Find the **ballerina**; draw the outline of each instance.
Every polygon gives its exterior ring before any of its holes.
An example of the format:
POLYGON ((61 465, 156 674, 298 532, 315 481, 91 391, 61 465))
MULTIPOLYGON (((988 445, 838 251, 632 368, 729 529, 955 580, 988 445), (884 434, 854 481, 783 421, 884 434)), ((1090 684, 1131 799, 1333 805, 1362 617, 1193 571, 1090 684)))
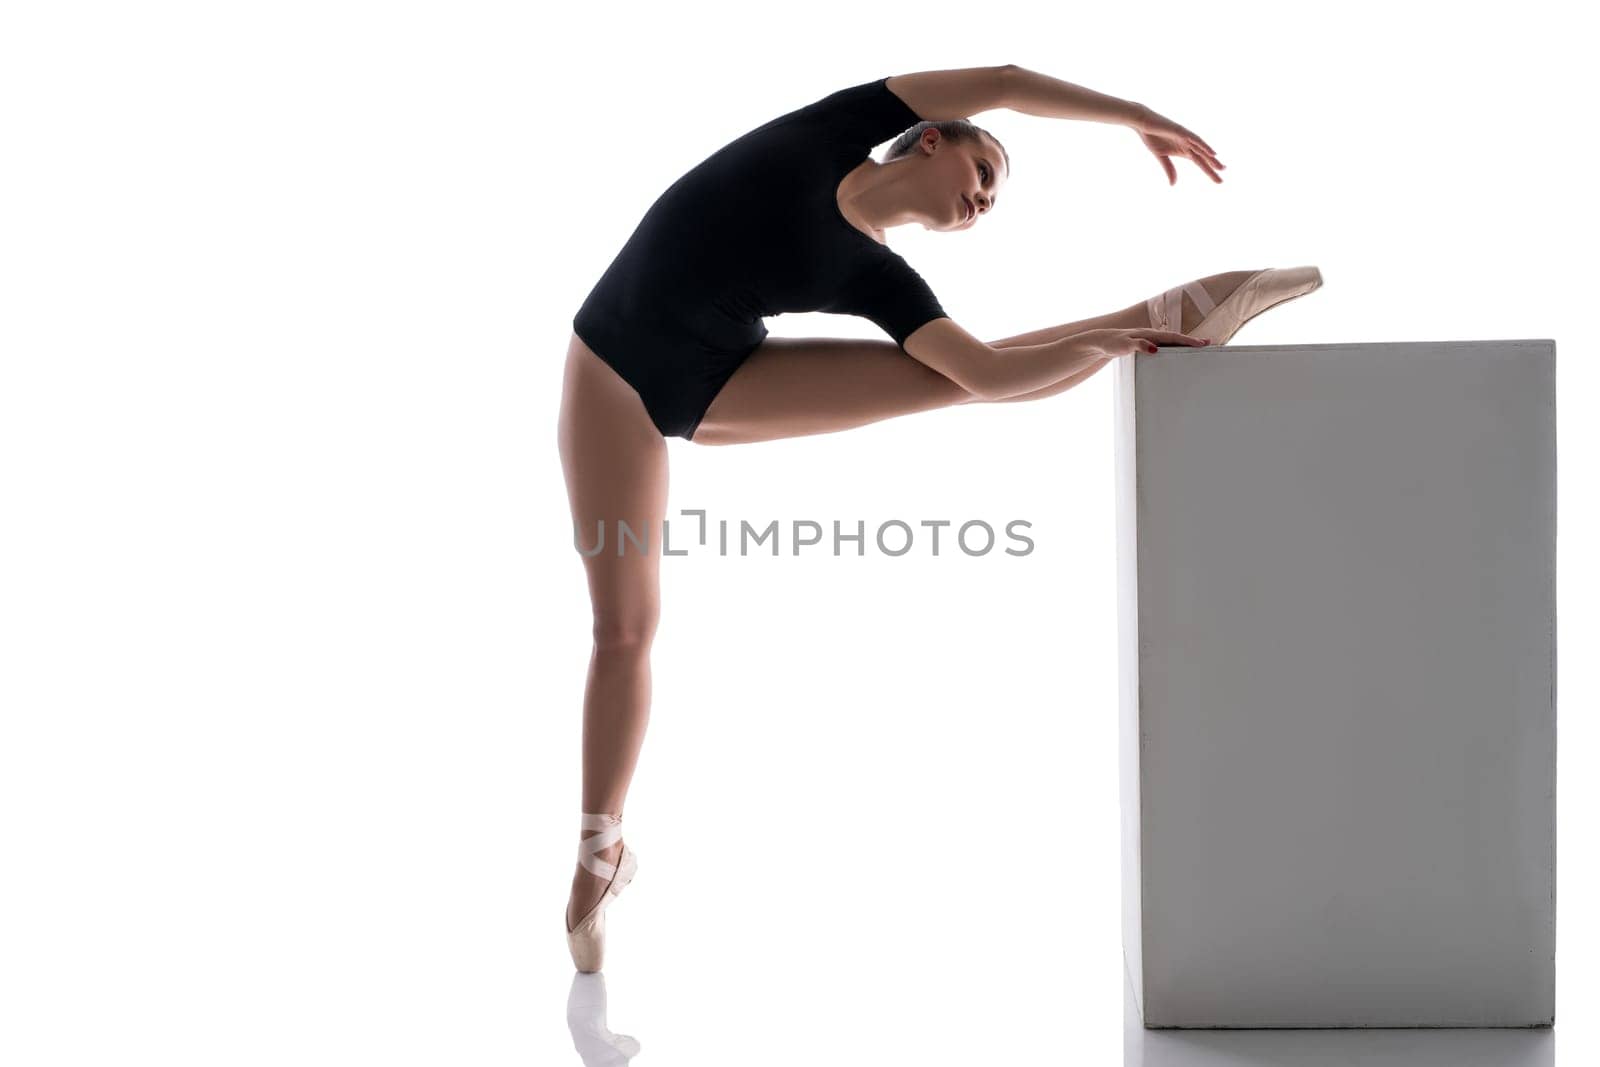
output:
MULTIPOLYGON (((1013 65, 899 74, 844 88, 750 130, 677 179, 654 203, 576 313, 565 364, 558 441, 575 530, 594 532, 626 521, 630 529, 659 530, 667 508, 667 436, 722 446, 833 432, 957 404, 1037 400, 1065 392, 1116 358, 1168 346, 1222 344, 1264 310, 1321 287, 1317 267, 1232 271, 1194 280, 1112 313, 985 343, 951 320, 923 278, 887 245, 886 230, 913 223, 944 233, 970 229, 997 207, 1011 170, 1005 146, 966 117, 1000 107, 1035 116, 1118 123, 1135 131, 1175 184, 1174 159, 1188 159, 1218 183, 1223 165, 1201 137, 1143 105, 1110 97, 1013 65), (769 338, 764 317, 803 310, 850 314, 873 320, 892 340, 769 338), (892 138, 881 162, 871 159, 871 149, 892 138)), ((634 877, 638 858, 622 839, 622 810, 649 717, 651 644, 659 618, 659 537, 639 551, 581 549, 591 595, 594 642, 584 700, 581 849, 565 919, 570 951, 580 972, 599 971, 604 960, 604 909, 634 877)))

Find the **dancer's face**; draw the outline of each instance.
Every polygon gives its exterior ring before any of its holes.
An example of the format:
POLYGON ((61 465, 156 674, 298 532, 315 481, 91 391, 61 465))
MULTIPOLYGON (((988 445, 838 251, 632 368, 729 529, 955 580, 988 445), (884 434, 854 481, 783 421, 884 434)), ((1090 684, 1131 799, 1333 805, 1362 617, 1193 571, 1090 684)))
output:
POLYGON ((920 195, 927 229, 942 231, 966 230, 995 207, 998 193, 1007 180, 1006 165, 998 147, 986 136, 974 141, 958 142, 942 136, 938 130, 931 127, 923 131, 917 147, 924 179, 920 195))

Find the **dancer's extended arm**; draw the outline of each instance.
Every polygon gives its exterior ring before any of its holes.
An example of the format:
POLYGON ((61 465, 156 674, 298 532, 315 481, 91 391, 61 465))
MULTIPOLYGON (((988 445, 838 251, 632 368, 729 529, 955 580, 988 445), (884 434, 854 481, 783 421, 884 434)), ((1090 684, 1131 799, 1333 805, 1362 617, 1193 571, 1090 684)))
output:
POLYGON ((1097 346, 1087 345, 1076 335, 1037 345, 995 348, 975 337, 950 318, 937 318, 923 325, 906 337, 903 347, 908 354, 945 376, 979 399, 992 400, 1040 389, 1083 371, 1105 355, 1097 346))
POLYGON ((1199 339, 1181 333, 1151 329, 1093 329, 1040 344, 997 347, 985 343, 946 316, 928 321, 905 338, 903 348, 909 355, 945 376, 981 401, 998 400, 1038 391, 1092 370, 1102 360, 1130 354, 1136 350, 1153 351, 1157 345, 1199 346, 1199 339))

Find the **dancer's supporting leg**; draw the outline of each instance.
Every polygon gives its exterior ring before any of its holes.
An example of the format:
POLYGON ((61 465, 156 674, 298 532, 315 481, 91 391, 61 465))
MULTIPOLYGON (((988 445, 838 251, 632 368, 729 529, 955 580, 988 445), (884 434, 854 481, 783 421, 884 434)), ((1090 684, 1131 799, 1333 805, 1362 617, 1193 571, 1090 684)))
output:
MULTIPOLYGON (((633 389, 574 335, 568 351, 559 421, 558 441, 576 536, 575 550, 583 553, 593 617, 593 644, 585 689, 582 746, 582 812, 621 814, 647 725, 651 691, 650 648, 659 617, 659 574, 661 525, 667 502, 667 446, 633 389), (646 547, 627 539, 618 555, 619 518, 646 547), (603 550, 594 551, 603 535, 603 550)), ((607 883, 577 864, 567 911, 569 930, 599 901, 607 883)), ((607 862, 617 864, 623 847, 620 841, 598 855, 607 862)))

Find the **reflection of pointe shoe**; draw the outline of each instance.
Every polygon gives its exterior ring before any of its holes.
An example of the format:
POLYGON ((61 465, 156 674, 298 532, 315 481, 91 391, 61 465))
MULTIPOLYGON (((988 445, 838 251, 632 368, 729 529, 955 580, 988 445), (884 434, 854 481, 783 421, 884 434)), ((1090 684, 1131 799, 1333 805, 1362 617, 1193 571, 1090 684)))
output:
POLYGON ((601 831, 580 841, 580 864, 598 877, 608 879, 608 884, 599 901, 567 934, 571 955, 579 972, 591 973, 601 970, 604 953, 604 915, 609 902, 631 882, 637 869, 637 857, 625 843, 618 863, 614 865, 600 858, 598 854, 622 839, 621 816, 604 813, 582 813, 582 829, 601 831))
POLYGON ((1291 268, 1266 268, 1251 275, 1220 303, 1215 302, 1200 283, 1193 282, 1177 287, 1147 301, 1152 327, 1207 338, 1214 345, 1226 344, 1244 324, 1271 307, 1310 293, 1324 284, 1320 271, 1315 265, 1291 268), (1199 324, 1187 331, 1181 331, 1182 297, 1186 292, 1203 316, 1199 324))
POLYGON ((567 1020, 573 1043, 585 1067, 623 1067, 641 1051, 640 1042, 632 1036, 613 1033, 607 1023, 607 997, 604 974, 574 974, 567 1007, 567 1020))

